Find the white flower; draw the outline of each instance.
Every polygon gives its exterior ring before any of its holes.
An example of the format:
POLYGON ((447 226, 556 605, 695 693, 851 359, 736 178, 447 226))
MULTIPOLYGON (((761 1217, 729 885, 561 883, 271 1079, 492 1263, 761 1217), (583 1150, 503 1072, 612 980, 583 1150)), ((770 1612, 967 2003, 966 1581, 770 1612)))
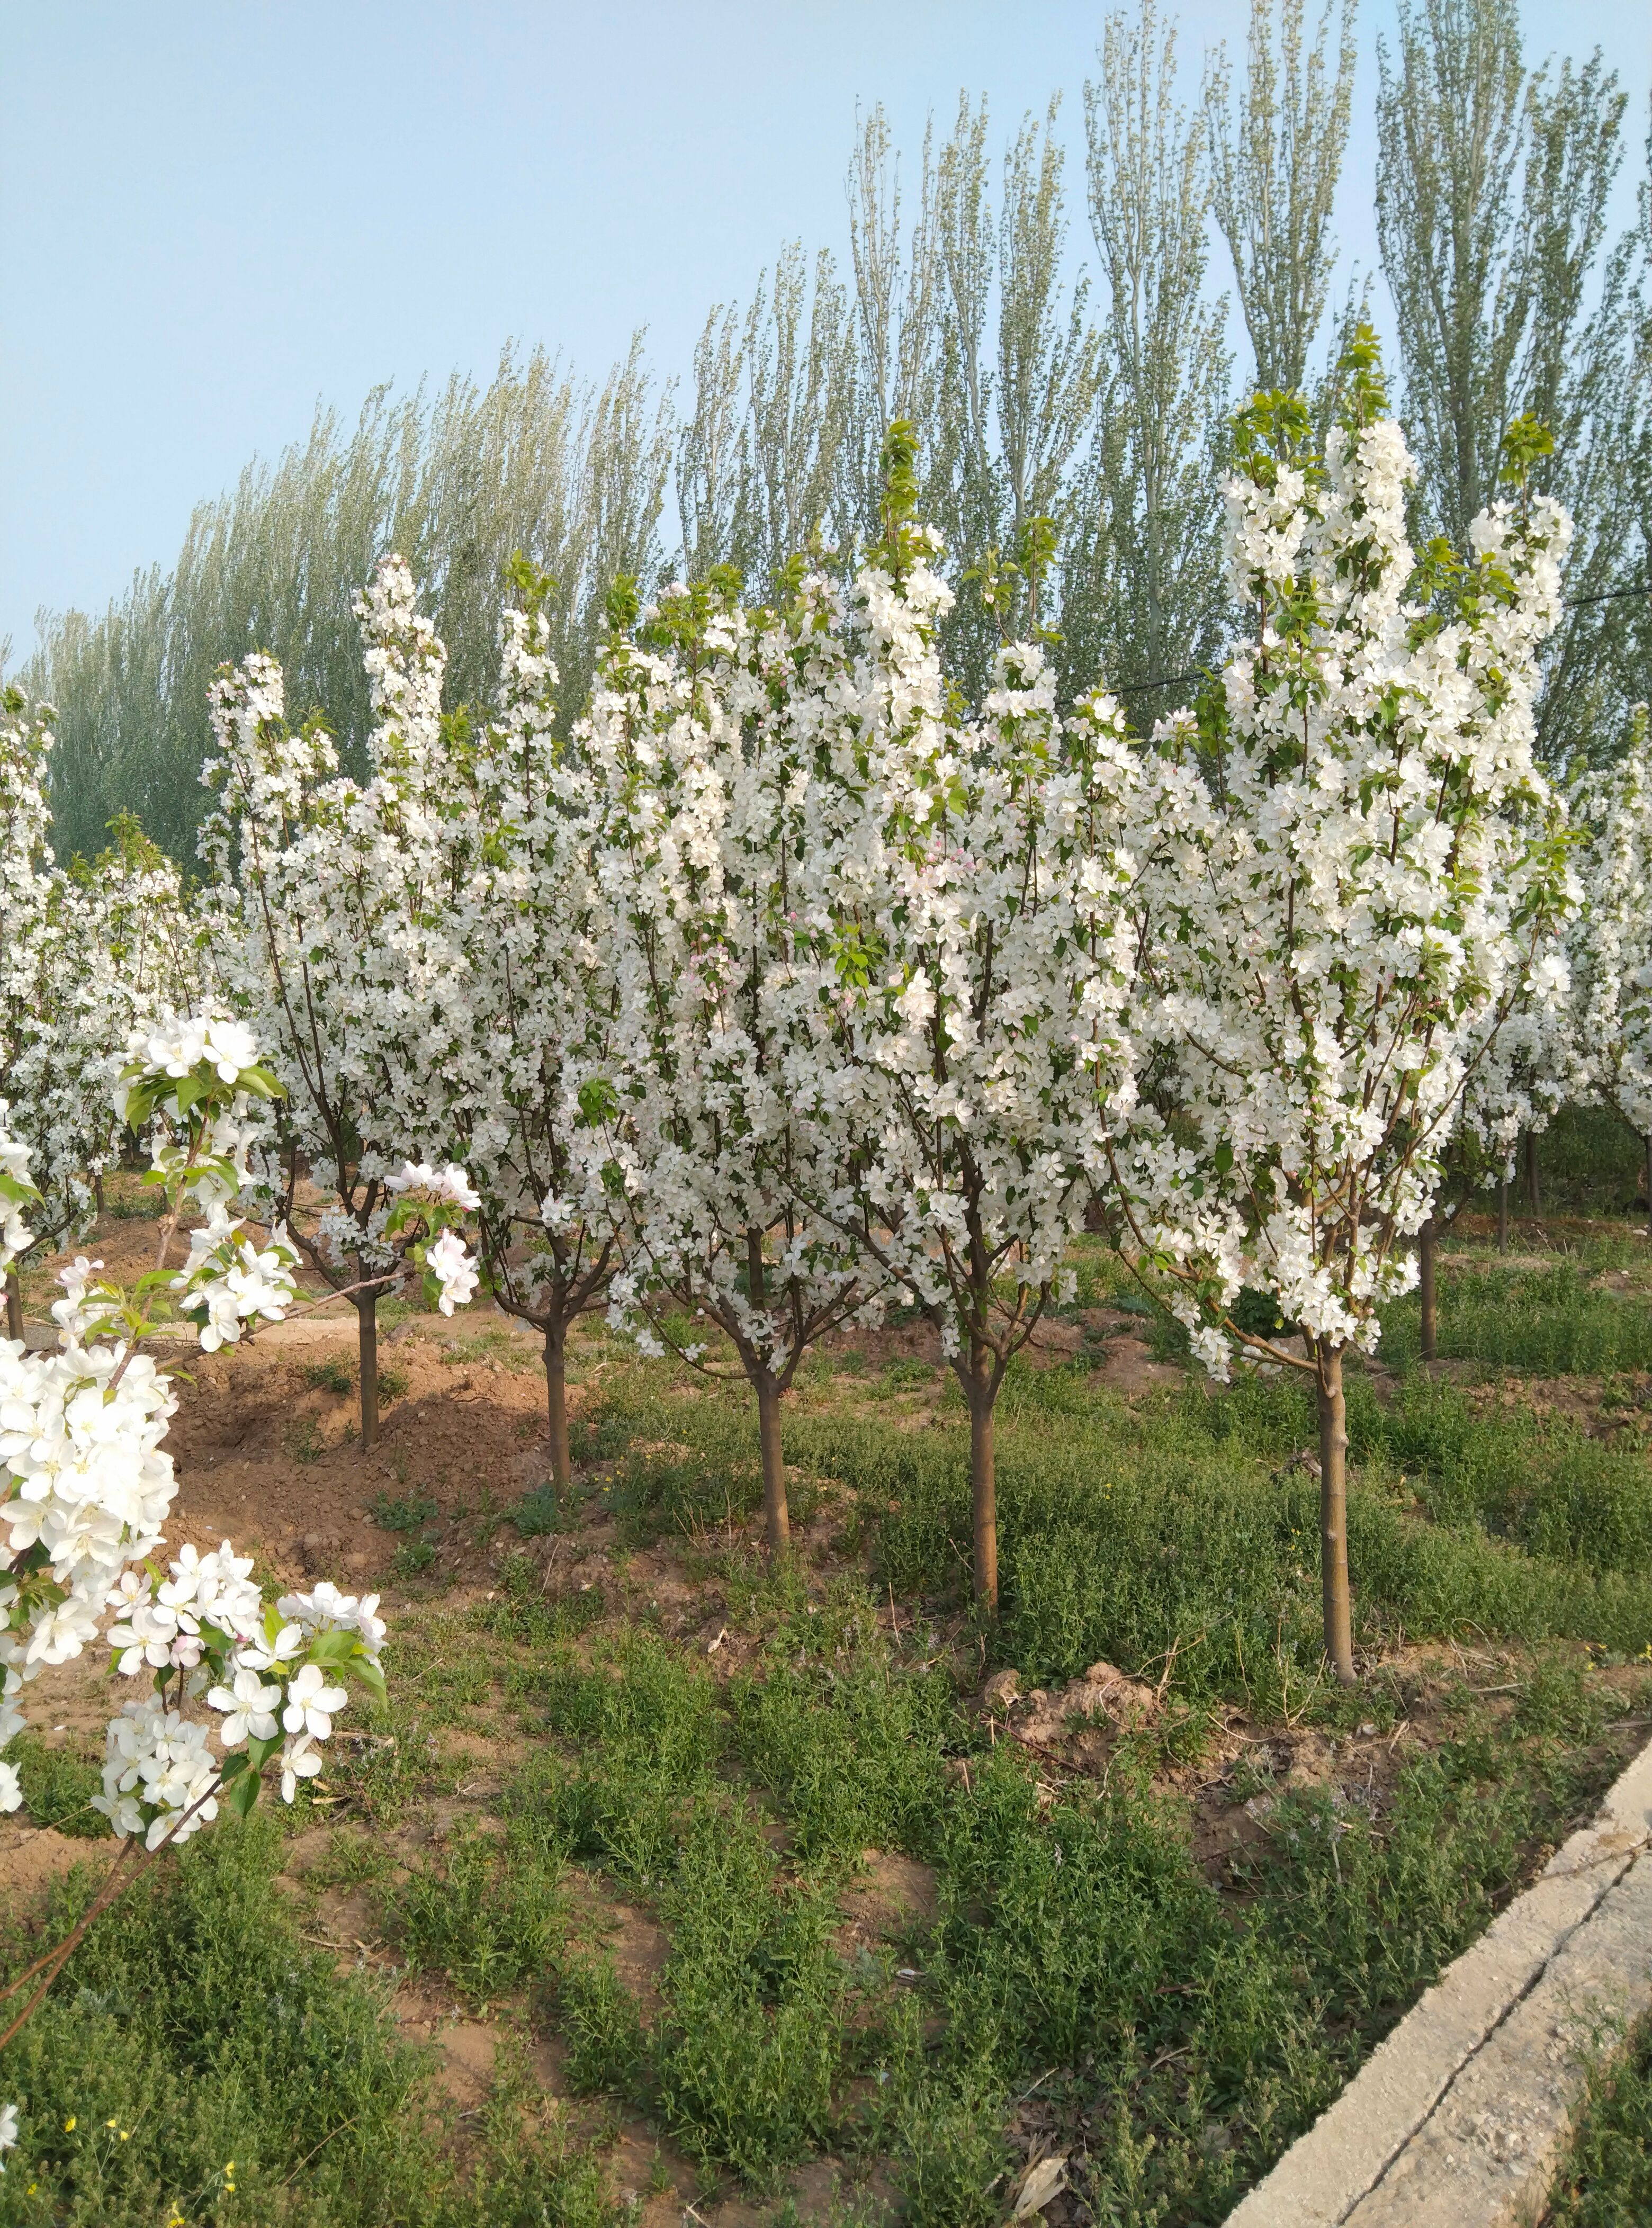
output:
POLYGON ((264 1684, 257 1671, 243 1664, 235 1671, 231 1687, 218 1686, 208 1690, 206 1699, 211 1707, 227 1713, 219 1731, 225 1748, 236 1748, 249 1738, 271 1739, 277 1731, 276 1711, 282 1700, 282 1689, 278 1683, 264 1684))
MULTIPOLYGON (((8 2103, 0 2107, 0 2154, 16 2146, 18 2122, 18 2110, 15 2104, 8 2103)), ((0 2157, 0 2173, 4 2171, 4 2159, 0 2157)))
POLYGON ((323 1671, 314 1663, 304 1663, 291 1681, 281 1722, 288 1734, 304 1734, 323 1741, 330 1736, 332 1716, 345 1706, 349 1695, 343 1688, 327 1686, 323 1671))
POLYGON ((8 1813, 19 1809, 22 1800, 22 1790, 16 1769, 11 1764, 0 1757, 0 1813, 8 1813))
POLYGON ((386 1188, 394 1194, 423 1193, 435 1201, 452 1204, 466 1213, 473 1212, 480 1206, 480 1196, 471 1183, 465 1168, 451 1162, 439 1172, 429 1164, 404 1161, 399 1172, 386 1179, 386 1188))
POLYGON ((318 1776, 323 1767, 323 1758, 311 1747, 311 1735, 305 1733, 296 1739, 290 1738, 285 1745, 280 1759, 282 1798, 290 1804, 295 1800, 298 1781, 318 1776))
POLYGON ((452 1230, 443 1230, 427 1249, 425 1264, 438 1280, 440 1289, 438 1304, 441 1313, 451 1317, 457 1306, 467 1304, 473 1296, 478 1284, 478 1272, 473 1258, 466 1253, 461 1237, 452 1230))

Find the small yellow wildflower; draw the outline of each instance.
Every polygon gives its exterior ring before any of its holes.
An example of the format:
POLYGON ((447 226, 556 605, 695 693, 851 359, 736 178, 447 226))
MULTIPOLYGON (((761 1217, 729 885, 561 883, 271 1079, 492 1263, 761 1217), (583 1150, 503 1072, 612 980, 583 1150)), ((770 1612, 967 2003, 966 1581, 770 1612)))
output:
POLYGON ((64 2131, 67 2133, 74 2131, 77 2122, 76 2116, 72 2115, 66 2121, 64 2124, 64 2131))

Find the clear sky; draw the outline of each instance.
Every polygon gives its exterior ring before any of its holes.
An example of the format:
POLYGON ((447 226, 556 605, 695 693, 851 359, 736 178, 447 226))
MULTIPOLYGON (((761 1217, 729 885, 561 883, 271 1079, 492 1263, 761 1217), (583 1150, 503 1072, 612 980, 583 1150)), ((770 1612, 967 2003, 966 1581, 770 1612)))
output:
MULTIPOLYGON (((858 103, 884 102, 900 144, 915 150, 928 112, 948 124, 961 87, 986 93, 1002 129, 1063 88, 1068 144, 1081 146, 1082 93, 1105 11, 1062 0, 773 0, 766 7, 731 0, 0 0, 5 122, 0 142, 0 221, 6 298, 0 344, 0 633, 26 651, 37 606, 99 608, 139 565, 173 558, 192 505, 304 432, 318 399, 354 410, 371 385, 465 368, 487 375, 505 341, 542 342, 599 373, 642 324, 658 368, 680 374, 710 304, 746 297, 782 241, 845 245, 844 176, 858 103)), ((1652 78, 1652 0, 1521 0, 1529 57, 1600 43, 1634 97, 1637 161, 1652 78)), ((1373 266, 1374 38, 1392 22, 1393 0, 1363 0, 1354 131, 1338 213, 1345 254, 1373 266)), ((1194 95, 1204 50, 1221 41, 1242 54, 1249 0, 1181 0, 1185 91, 1194 95)), ((1075 253, 1088 252, 1080 162, 1072 165, 1075 253)))

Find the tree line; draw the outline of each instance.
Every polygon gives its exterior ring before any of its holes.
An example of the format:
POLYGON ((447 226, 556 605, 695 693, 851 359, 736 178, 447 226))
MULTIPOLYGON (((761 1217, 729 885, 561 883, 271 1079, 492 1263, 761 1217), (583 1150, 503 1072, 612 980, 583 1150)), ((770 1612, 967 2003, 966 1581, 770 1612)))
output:
MULTIPOLYGON (((1335 364, 1372 303, 1370 277, 1335 299, 1335 206, 1354 104, 1354 1, 1254 0, 1244 57, 1185 63, 1174 22, 1150 1, 1105 21, 1095 77, 1081 88, 1082 177, 1071 176, 1059 94, 1000 139, 984 99, 961 99, 951 128, 902 163, 880 108, 861 119, 849 169, 843 248, 784 246, 746 300, 711 310, 680 392, 648 362, 641 337, 599 382, 541 349, 506 352, 492 381, 370 394, 355 423, 323 408, 306 439, 196 510, 175 565, 140 573, 102 615, 48 615, 19 680, 60 708, 52 794, 61 850, 94 854, 113 815, 130 810, 172 856, 193 858, 210 678, 221 662, 265 649, 282 664, 293 705, 327 707, 345 764, 361 769, 371 719, 351 605, 359 584, 387 547, 406 554, 448 652, 446 705, 487 702, 499 679, 498 586, 514 551, 556 582, 547 624, 570 720, 589 694, 615 579, 635 578, 644 592, 729 567, 752 597, 768 596, 797 550, 835 555, 845 576, 879 530, 880 449, 892 422, 917 426, 919 500, 948 548, 947 671, 969 703, 982 701, 1006 619, 1044 631, 1064 698, 1106 681, 1142 728, 1187 700, 1234 620, 1222 558, 1222 487, 1243 394, 1303 390, 1322 438, 1337 407, 1335 364), (1239 317, 1245 360, 1235 362, 1227 288, 1239 317)), ((1525 413, 1554 432, 1534 482, 1575 521, 1561 623, 1546 650, 1537 745, 1546 762, 1609 758, 1652 682, 1647 521, 1652 515, 1652 196, 1624 90, 1600 57, 1527 60, 1514 0, 1405 0, 1378 46, 1376 213, 1402 420, 1420 468, 1407 525, 1419 547, 1457 547, 1495 490, 1503 428, 1525 413), (1610 206, 1626 160, 1641 169, 1636 217, 1615 237, 1610 206)))

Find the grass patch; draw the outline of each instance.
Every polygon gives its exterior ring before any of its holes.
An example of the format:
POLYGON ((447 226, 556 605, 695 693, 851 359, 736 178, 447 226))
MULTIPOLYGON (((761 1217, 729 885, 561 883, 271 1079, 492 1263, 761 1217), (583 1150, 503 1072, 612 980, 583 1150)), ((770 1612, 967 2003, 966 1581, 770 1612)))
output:
POLYGON ((963 1715, 944 1671, 903 1661, 854 1587, 813 1604, 775 1581, 767 1644, 758 1662, 720 1689, 705 1667, 644 1629, 602 1638, 586 1661, 550 1648, 524 1687, 554 1744, 523 1772, 508 1799, 515 1835, 609 1873, 625 1899, 651 1905, 670 1944, 652 2007, 629 1997, 612 1961, 583 1950, 564 1966, 551 1999, 581 2086, 624 2097, 708 2167, 727 2167, 756 2189, 813 2152, 887 2155, 910 2217, 936 2228, 996 2218, 1008 2102, 1034 2079, 1088 2160, 1081 2193, 1094 2218, 1131 2224, 1215 2221, 1316 2114, 1440 1968, 1482 1928, 1536 1847, 1559 1837, 1607 1768, 1590 1759, 1604 1704, 1575 1658, 1540 1659, 1509 1720, 1470 1699, 1448 1739, 1408 1758, 1380 1820, 1327 1792, 1280 1791, 1233 1902, 1194 1865, 1179 1811, 1149 1791, 1143 1752, 1121 1751, 1110 1787, 1040 1785, 1038 1762, 963 1715), (870 1847, 933 1866, 937 1913, 906 1922, 905 1983, 889 1952, 849 1957, 836 1941, 837 1909, 870 1847))
POLYGON ((540 1976, 561 1932, 565 1908, 559 1890, 560 1866, 539 1837, 525 1833, 508 1849, 497 1836, 471 1827, 456 1828, 438 1853, 385 1896, 386 1915, 415 1969, 442 1972, 469 2003, 482 2006, 518 1991, 540 1976))
POLYGON ((380 1529, 400 1533, 413 1531, 434 1520, 439 1514, 438 1501, 428 1495, 392 1496, 381 1490, 373 1496, 368 1507, 374 1523, 380 1529))
POLYGON ((105 1838, 111 1829, 103 1814, 89 1808, 90 1798, 102 1790, 102 1776, 98 1767, 67 1750, 47 1747, 38 1738, 26 1734, 16 1739, 7 1758, 16 1766, 29 1820, 35 1827, 53 1828, 67 1836, 89 1839, 105 1838))
POLYGON ((1546 2221, 1551 2228, 1636 2228, 1652 2217, 1652 2020, 1642 2023, 1618 2063, 1598 2071, 1591 2082, 1584 2109, 1567 2155, 1556 2179, 1546 2221))
MULTIPOLYGON (((0 2225, 16 2228, 154 2228, 165 2220, 278 2222, 286 2228, 525 2228, 533 2219, 601 2228, 621 2218, 587 2159, 553 2134, 539 2135, 503 2088, 477 2124, 475 2158, 463 2167, 444 2144, 431 2086, 431 2054, 402 2043, 375 1984, 336 1972, 332 1958, 305 1948, 272 1885, 283 1844, 276 1821, 255 1816, 246 1827, 221 1819, 95 1928, 44 2006, 8 2051, 3 2087, 21 2105, 18 2144, 0 2185, 0 2225)), ((93 1892, 91 1873, 59 1885, 44 1923, 49 1935, 66 1928, 93 1892)), ((12 1928, 5 1942, 8 1964, 21 1962, 29 1945, 12 1928)))
MULTIPOLYGON (((1539 1376, 1605 1373, 1652 1367, 1652 1306, 1601 1290, 1576 1262, 1562 1261, 1540 1270, 1459 1269, 1439 1277, 1437 1290, 1438 1356, 1539 1376)), ((1401 1369, 1416 1363, 1420 1349, 1420 1306, 1413 1295, 1386 1311, 1380 1353, 1384 1361, 1401 1369)))

